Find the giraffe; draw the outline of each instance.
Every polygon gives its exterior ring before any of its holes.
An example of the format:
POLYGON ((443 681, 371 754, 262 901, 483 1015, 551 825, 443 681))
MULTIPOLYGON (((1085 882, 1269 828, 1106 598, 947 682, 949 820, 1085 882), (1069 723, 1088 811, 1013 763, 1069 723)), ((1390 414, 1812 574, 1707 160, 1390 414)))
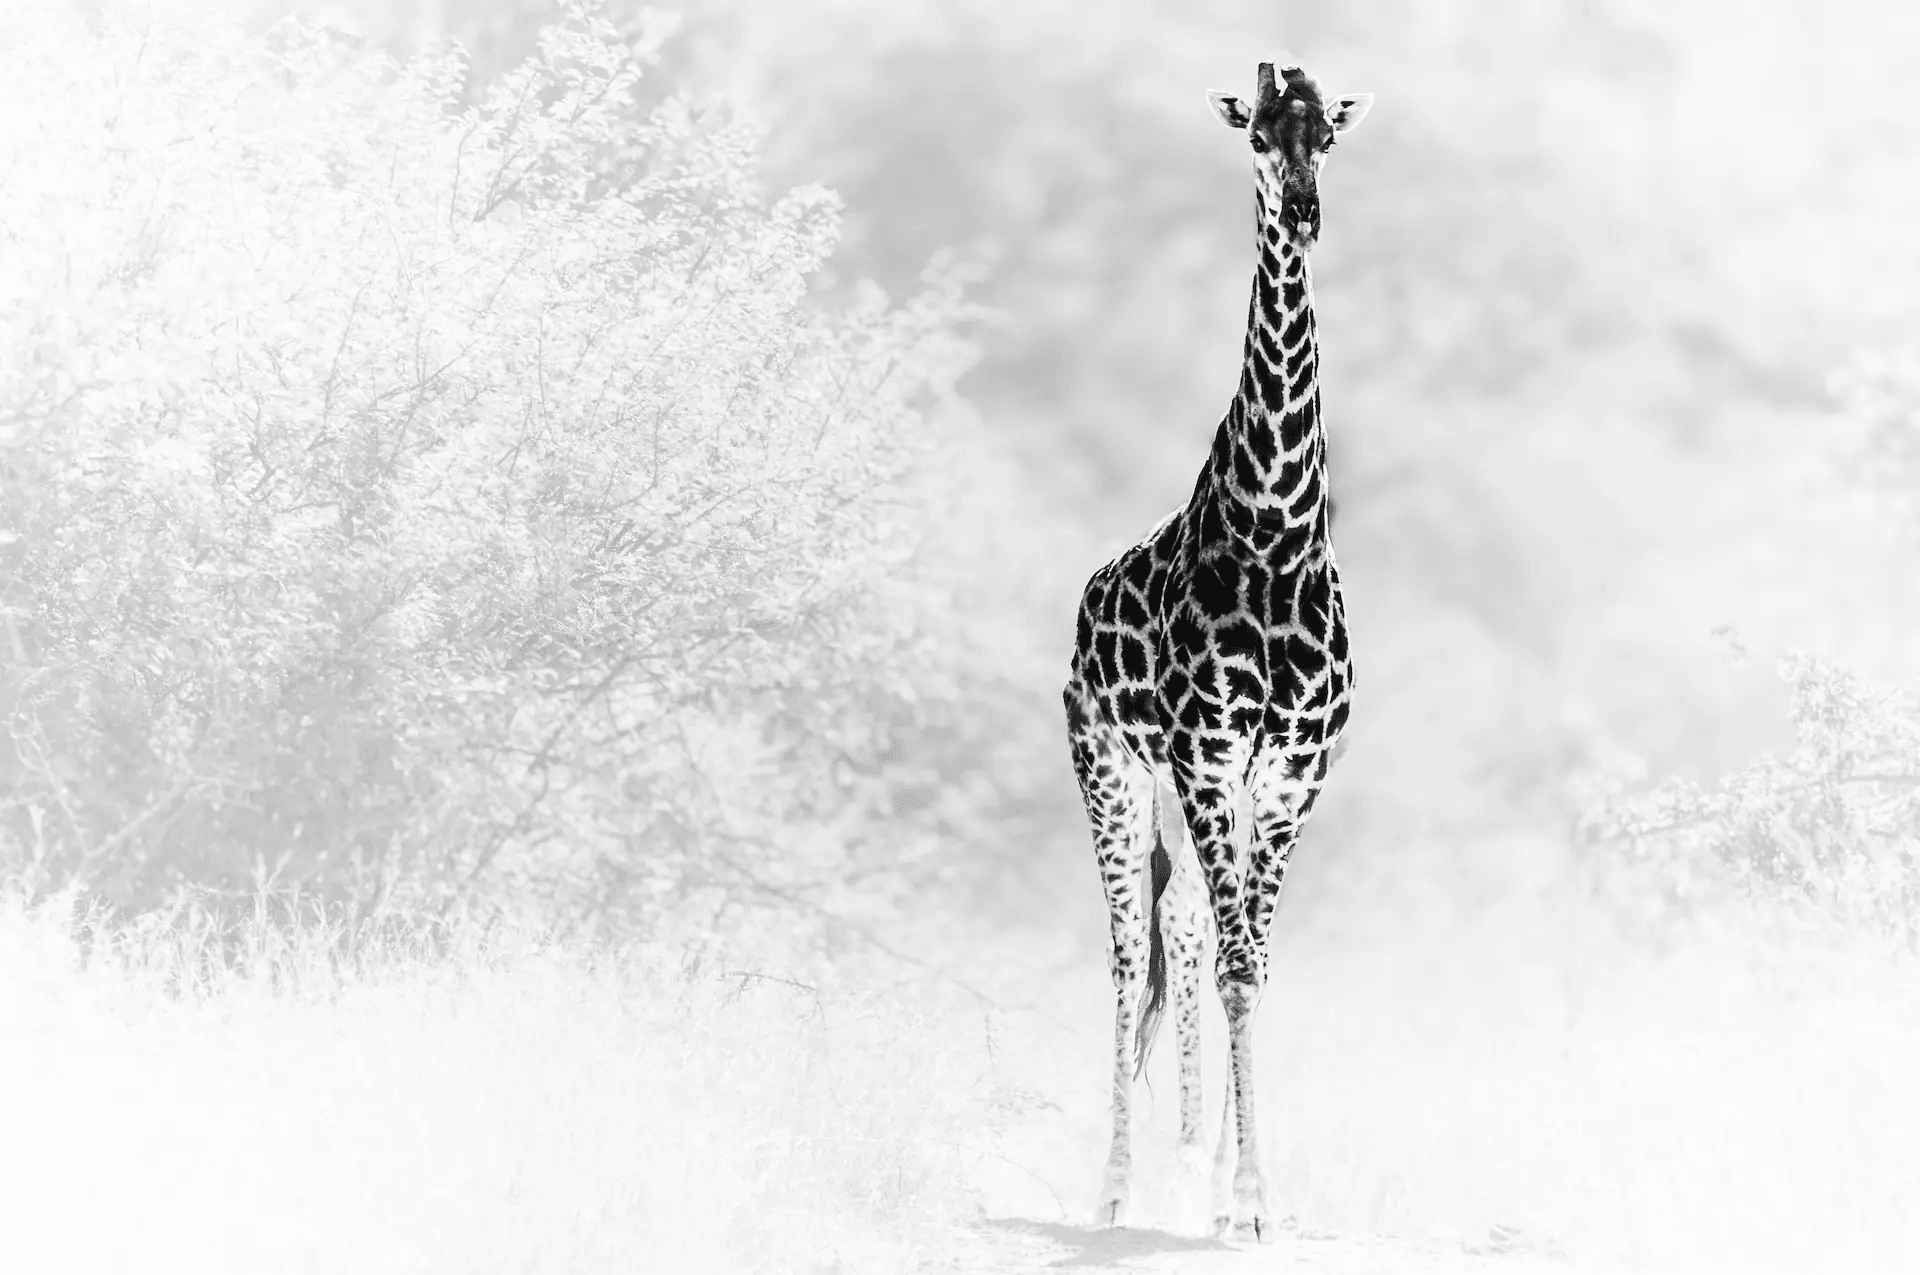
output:
POLYGON ((1328 149, 1369 111, 1371 94, 1328 99, 1300 66, 1260 63, 1253 102, 1214 90, 1207 97, 1222 123, 1246 133, 1254 162, 1258 253, 1238 388, 1187 503, 1091 576, 1080 603, 1070 678, 1063 693, 1074 767, 1088 814, 1110 914, 1110 969, 1116 989, 1112 1142, 1095 1221, 1124 1226, 1130 1197, 1132 1097, 1165 1009, 1170 967, 1179 1058, 1181 1177, 1196 1187, 1204 1170, 1199 1047, 1199 974, 1209 927, 1213 935, 1215 985, 1228 1020, 1230 1067, 1211 1190, 1212 1233, 1269 1242, 1275 1234, 1269 1192, 1257 1144, 1252 1035, 1266 974, 1267 938, 1290 854, 1320 791, 1347 718, 1353 679, 1339 578, 1333 557, 1308 253, 1322 228, 1317 180, 1328 149), (1170 854, 1157 817, 1171 791, 1186 834, 1170 854), (1251 836, 1240 835, 1241 810, 1251 812, 1251 836))

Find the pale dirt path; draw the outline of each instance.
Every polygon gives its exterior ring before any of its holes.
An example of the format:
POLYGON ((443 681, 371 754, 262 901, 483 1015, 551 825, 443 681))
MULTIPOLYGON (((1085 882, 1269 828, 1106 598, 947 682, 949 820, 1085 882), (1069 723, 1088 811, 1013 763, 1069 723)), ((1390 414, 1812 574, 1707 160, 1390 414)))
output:
POLYGON ((968 1275, 1031 1275, 1036 1272, 1140 1272, 1149 1275, 1252 1275, 1283 1271, 1297 1275, 1618 1275, 1627 1268, 1579 1262, 1548 1252, 1415 1243, 1381 1238, 1350 1239, 1335 1236, 1285 1232, 1270 1245, 1239 1244, 1146 1229, 1097 1229, 1015 1219, 995 1219, 959 1232, 953 1252, 921 1265, 920 1271, 968 1275))

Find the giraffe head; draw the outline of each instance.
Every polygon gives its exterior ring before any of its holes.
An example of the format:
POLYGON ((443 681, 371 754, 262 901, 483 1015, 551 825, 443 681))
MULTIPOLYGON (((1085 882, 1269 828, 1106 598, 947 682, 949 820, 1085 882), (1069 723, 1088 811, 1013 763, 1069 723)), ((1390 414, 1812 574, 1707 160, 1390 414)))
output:
POLYGON ((1231 94, 1211 90, 1207 96, 1220 119, 1230 127, 1245 130, 1253 153, 1257 179, 1268 209, 1278 211, 1279 223, 1297 251, 1310 250, 1320 233, 1321 217, 1317 185, 1320 168, 1336 137, 1357 125, 1373 103, 1371 93, 1324 99, 1318 84, 1297 65, 1284 65, 1277 80, 1273 63, 1259 64, 1256 98, 1251 104, 1231 94))

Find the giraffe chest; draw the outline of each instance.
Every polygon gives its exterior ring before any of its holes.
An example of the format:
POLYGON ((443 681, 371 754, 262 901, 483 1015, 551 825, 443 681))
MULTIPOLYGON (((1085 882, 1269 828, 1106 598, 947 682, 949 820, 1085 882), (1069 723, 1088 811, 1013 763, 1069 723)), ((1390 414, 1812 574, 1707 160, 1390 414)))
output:
POLYGON ((1182 588, 1169 588, 1161 652, 1160 688, 1173 722, 1186 729, 1232 736, 1296 752, 1331 746, 1343 727, 1353 678, 1340 583, 1330 557, 1301 572, 1275 573, 1260 562, 1222 556, 1194 563, 1182 588))
POLYGON ((1344 727, 1353 678, 1338 576, 1329 555, 1301 571, 1279 572, 1259 555, 1185 555, 1169 533, 1150 537, 1096 574, 1083 601, 1076 666, 1133 754, 1159 767, 1168 763, 1170 748, 1190 760, 1233 769, 1260 768, 1279 760, 1287 774, 1324 773, 1318 759, 1334 745, 1344 727))

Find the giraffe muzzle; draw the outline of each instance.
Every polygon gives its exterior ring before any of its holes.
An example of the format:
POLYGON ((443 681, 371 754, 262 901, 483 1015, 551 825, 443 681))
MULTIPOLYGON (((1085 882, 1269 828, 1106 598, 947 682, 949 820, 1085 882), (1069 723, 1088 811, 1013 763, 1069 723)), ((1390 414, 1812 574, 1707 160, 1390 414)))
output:
POLYGON ((1289 182, 1284 190, 1280 219, 1282 231, 1297 249, 1303 251, 1311 249, 1317 241, 1321 226, 1320 206, 1316 191, 1309 189, 1303 190, 1289 182))

